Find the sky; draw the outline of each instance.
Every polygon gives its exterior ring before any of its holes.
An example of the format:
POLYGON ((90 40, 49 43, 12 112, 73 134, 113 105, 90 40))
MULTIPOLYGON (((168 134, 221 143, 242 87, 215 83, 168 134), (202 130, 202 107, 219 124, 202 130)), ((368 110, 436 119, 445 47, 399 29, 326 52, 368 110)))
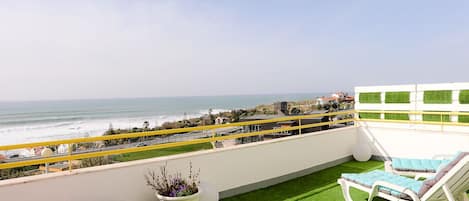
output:
POLYGON ((0 101, 67 99, 120 98, 133 97, 192 96, 250 94, 301 93, 352 91, 354 86, 423 83, 460 82, 468 81, 469 69, 469 1, 414 0, 374 1, 316 1, 218 0, 89 1, 0 1, 0 101))

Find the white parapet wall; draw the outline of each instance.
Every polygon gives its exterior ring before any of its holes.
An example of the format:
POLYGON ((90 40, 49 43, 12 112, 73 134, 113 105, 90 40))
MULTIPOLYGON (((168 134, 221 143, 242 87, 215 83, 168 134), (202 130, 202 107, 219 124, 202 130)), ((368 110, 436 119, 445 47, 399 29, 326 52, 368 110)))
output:
POLYGON ((200 176, 202 182, 210 185, 219 192, 227 191, 245 186, 291 174, 342 159, 350 157, 357 140, 357 127, 342 128, 261 142, 227 148, 189 153, 178 155, 116 164, 75 170, 68 172, 57 173, 0 181, 0 194, 1 200, 10 201, 48 201, 52 200, 73 201, 155 201, 154 193, 145 185, 144 174, 150 169, 155 169, 167 163, 169 171, 174 173, 176 171, 187 172, 191 161, 195 169, 201 169, 200 176))
POLYGON ((369 125, 365 122, 361 122, 361 126, 359 128, 359 136, 362 146, 369 146, 372 150, 372 154, 384 158, 398 157, 411 158, 426 158, 430 159, 437 155, 449 155, 457 153, 459 151, 469 151, 469 127, 464 127, 467 132, 455 131, 444 131, 425 129, 417 129, 395 126, 369 125))

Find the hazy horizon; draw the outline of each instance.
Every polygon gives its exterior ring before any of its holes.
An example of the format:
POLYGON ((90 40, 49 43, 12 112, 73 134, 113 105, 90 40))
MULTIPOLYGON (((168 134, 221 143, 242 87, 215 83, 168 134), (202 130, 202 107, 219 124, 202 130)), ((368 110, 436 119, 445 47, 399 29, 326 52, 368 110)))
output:
POLYGON ((465 82, 469 71, 469 1, 394 1, 390 2, 356 1, 319 2, 298 0, 292 1, 194 1, 161 0, 151 1, 0 1, 0 101, 74 100, 85 99, 136 98, 301 93, 328 93, 338 91, 352 92, 354 86, 454 82, 465 82))
MULTIPOLYGON (((198 95, 186 96, 182 95, 178 96, 159 96, 137 97, 113 97, 105 98, 107 97, 97 98, 82 98, 60 99, 46 99, 24 100, 0 100, 0 103, 4 103, 25 102, 37 102, 58 101, 75 101, 86 100, 84 101, 91 100, 114 100, 137 99, 142 99, 165 98, 183 98, 188 97, 186 98, 205 97, 219 97, 242 96, 258 96, 281 95, 303 95, 310 94, 321 95, 319 94, 327 95, 331 95, 336 92, 338 92, 339 91, 335 91, 333 92, 302 92, 272 93, 247 94, 231 94, 209 95, 198 95)), ((353 92, 341 91, 347 93, 351 93, 353 92)))

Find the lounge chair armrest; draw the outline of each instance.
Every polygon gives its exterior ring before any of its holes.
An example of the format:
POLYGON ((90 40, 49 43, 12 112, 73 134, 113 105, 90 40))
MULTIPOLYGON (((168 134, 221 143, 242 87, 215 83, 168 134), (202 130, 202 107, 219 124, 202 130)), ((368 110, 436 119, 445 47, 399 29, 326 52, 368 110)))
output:
MULTIPOLYGON (((405 194, 409 195, 413 201, 419 201, 419 198, 414 192, 407 188, 393 184, 388 182, 382 181, 377 181, 373 184, 372 188, 372 192, 376 193, 377 192, 379 191, 378 187, 385 187, 402 193, 405 194)), ((371 200, 371 197, 370 198, 371 200)))
POLYGON ((388 160, 384 162, 385 170, 387 172, 391 172, 391 173, 393 172, 392 161, 390 160, 388 160))

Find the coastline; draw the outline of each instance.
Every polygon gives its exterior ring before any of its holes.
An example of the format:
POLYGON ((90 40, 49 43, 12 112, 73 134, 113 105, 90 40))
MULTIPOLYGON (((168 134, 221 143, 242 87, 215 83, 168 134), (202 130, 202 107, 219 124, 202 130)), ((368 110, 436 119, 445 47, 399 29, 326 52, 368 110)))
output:
POLYGON ((141 99, 98 100, 76 101, 61 101, 44 102, 5 104, 0 105, 0 145, 15 144, 42 141, 102 135, 109 127, 111 123, 114 128, 128 129, 136 127, 142 127, 143 121, 148 121, 150 127, 160 126, 165 122, 171 122, 200 117, 208 114, 208 109, 213 108, 213 114, 244 108, 252 108, 258 105, 269 104, 279 100, 315 99, 323 94, 305 94, 255 95, 230 96, 210 97, 194 97, 141 99))

